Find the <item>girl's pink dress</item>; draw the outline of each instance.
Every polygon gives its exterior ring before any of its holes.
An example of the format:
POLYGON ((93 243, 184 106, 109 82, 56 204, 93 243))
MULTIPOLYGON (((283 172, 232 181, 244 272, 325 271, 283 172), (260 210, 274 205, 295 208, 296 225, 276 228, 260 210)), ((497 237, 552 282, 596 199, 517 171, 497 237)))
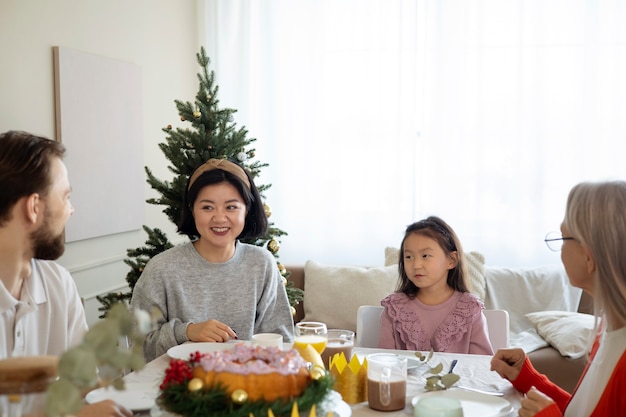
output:
POLYGON ((402 292, 395 292, 384 298, 380 304, 385 308, 381 318, 381 324, 378 347, 389 349, 462 353, 492 355, 493 351, 489 340, 486 320, 483 315, 484 304, 475 295, 468 293, 455 292, 450 298, 443 303, 435 306, 425 305, 416 298, 412 299, 402 292))

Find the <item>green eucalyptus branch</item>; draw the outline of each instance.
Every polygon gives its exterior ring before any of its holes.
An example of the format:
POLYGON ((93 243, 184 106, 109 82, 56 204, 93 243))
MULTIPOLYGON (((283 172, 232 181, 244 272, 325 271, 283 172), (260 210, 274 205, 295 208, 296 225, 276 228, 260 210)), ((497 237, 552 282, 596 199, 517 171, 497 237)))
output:
POLYGON ((130 311, 125 303, 115 303, 111 308, 105 319, 92 326, 85 335, 82 343, 67 350, 60 358, 58 366, 58 378, 48 387, 44 414, 48 417, 62 417, 76 414, 83 404, 83 394, 98 385, 111 386, 119 390, 124 390, 124 380, 120 377, 125 371, 142 369, 145 365, 142 348, 145 335, 151 330, 153 320, 147 312, 140 310, 130 311))
MULTIPOLYGON (((426 380, 425 389, 428 391, 437 391, 444 390, 450 387, 460 380, 460 376, 451 372, 443 374, 443 363, 438 363, 438 364, 429 368, 424 374, 432 374, 426 380)), ((415 352, 415 356, 424 364, 428 365, 434 354, 434 350, 431 350, 427 356, 420 352, 415 352)))

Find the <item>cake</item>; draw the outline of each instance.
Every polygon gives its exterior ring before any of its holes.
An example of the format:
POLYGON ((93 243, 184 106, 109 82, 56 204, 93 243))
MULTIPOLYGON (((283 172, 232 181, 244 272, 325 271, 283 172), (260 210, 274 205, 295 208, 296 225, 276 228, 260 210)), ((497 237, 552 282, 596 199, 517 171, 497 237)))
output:
POLYGON ((0 394, 15 394, 39 392, 45 391, 52 380, 56 377, 59 358, 56 356, 25 356, 23 357, 16 357, 0 360, 0 394))
POLYGON ((332 388, 331 376, 318 367, 313 367, 294 349, 284 351, 276 347, 253 346, 239 342, 231 349, 204 353, 194 352, 188 360, 172 359, 160 388, 159 405, 168 411, 187 417, 201 417, 222 415, 241 416, 266 416, 269 408, 275 416, 289 415, 295 402, 299 410, 305 410, 322 401, 332 388))
POLYGON ((269 402, 279 399, 287 399, 300 396, 308 384, 309 376, 307 364, 295 350, 282 351, 277 348, 252 347, 245 345, 237 345, 234 349, 205 355, 200 358, 192 373, 193 377, 201 380, 204 387, 214 387, 221 384, 226 388, 227 395, 231 396, 237 390, 246 391, 248 400, 255 401, 262 399, 269 402))

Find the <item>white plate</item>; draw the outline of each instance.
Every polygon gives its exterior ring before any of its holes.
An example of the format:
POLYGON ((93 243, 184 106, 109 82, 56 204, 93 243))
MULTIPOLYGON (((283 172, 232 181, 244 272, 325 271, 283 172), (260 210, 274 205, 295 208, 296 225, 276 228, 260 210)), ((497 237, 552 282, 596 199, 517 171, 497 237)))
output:
POLYGON ((426 396, 440 396, 457 399, 461 402, 463 410, 464 417, 501 417, 505 416, 512 411, 512 405, 506 400, 502 398, 485 394, 471 392, 458 389, 449 389, 442 391, 425 392, 412 398, 411 403, 414 406, 422 398, 426 396))
POLYGON ((155 400, 158 395, 158 387, 153 383, 132 383, 126 382, 124 390, 117 390, 112 387, 104 387, 88 392, 85 399, 89 404, 109 399, 114 401, 132 411, 148 410, 155 405, 155 400))
MULTIPOLYGON (((334 390, 329 392, 322 402, 317 406, 322 410, 322 414, 325 416, 328 411, 324 412, 324 410, 331 410, 333 413, 333 417, 350 417, 352 413, 352 409, 342 398, 341 394, 334 390)), ((318 416, 321 413, 318 411, 318 416)))
POLYGON ((335 417, 350 417, 352 413, 352 410, 349 404, 342 400, 335 405, 335 406, 332 411, 335 417))
POLYGON ((195 343, 186 343, 172 347, 166 352, 170 358, 177 359, 189 360, 191 354, 197 351, 203 353, 233 349, 236 343, 226 343, 204 342, 199 342, 195 343))
POLYGON ((424 364, 424 362, 420 361, 417 359, 411 358, 407 358, 407 371, 411 371, 418 368, 420 366, 424 364))

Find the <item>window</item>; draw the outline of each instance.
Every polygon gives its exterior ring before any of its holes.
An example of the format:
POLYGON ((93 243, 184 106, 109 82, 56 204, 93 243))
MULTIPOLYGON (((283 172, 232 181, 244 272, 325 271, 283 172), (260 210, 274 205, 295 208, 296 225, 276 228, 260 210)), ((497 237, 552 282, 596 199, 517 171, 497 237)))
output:
POLYGON ((472 0, 442 1, 362 0, 247 1, 207 0, 205 7, 206 44, 220 90, 221 104, 238 109, 234 121, 249 128, 260 160, 270 164, 258 182, 273 184, 266 196, 274 214, 271 220, 286 232, 279 255, 283 263, 299 263, 311 258, 319 262, 364 265, 382 265, 384 246, 399 246, 406 225, 429 215, 439 215, 457 231, 466 251, 480 251, 491 265, 522 266, 561 262, 543 243, 546 230, 556 230, 562 220, 567 192, 578 181, 626 178, 623 160, 626 150, 626 30, 618 23, 626 19, 626 9, 617 3, 472 0), (503 239, 503 231, 519 239, 503 239))

